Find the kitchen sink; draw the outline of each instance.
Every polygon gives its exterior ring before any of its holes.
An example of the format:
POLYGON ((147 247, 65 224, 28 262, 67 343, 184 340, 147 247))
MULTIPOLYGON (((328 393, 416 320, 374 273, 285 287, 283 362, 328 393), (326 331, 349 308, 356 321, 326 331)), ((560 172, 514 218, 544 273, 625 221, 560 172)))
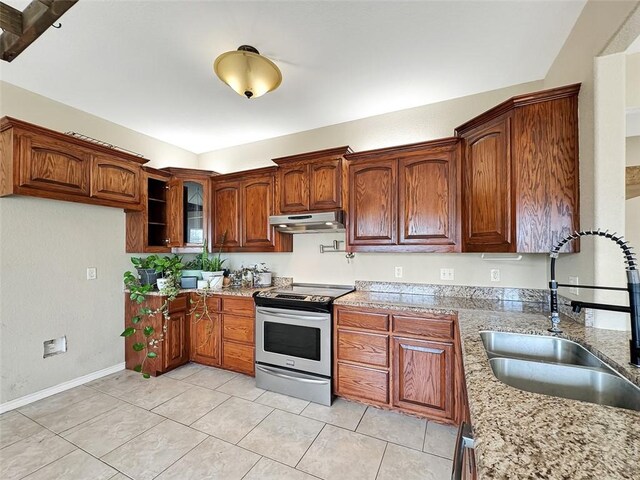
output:
POLYGON ((640 388, 616 374, 597 369, 585 367, 530 361, 511 358, 497 357, 489 360, 494 375, 505 384, 526 391, 588 402, 633 410, 640 411, 640 388))
POLYGON ((497 379, 510 386, 526 391, 621 408, 640 411, 640 388, 621 376, 605 363, 580 345, 569 340, 555 337, 491 331, 482 331, 480 335, 488 356, 491 368, 497 379))
POLYGON ((484 331, 480 334, 489 358, 502 357, 516 358, 520 359, 599 368, 608 368, 606 364, 579 344, 569 340, 555 337, 492 331, 484 331))

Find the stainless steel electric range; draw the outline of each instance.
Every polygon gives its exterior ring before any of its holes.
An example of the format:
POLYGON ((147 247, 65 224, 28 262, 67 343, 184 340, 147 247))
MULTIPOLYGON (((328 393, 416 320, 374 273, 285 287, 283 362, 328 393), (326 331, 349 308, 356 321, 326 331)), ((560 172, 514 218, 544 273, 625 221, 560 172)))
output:
POLYGON ((294 284, 291 288, 262 291, 254 294, 256 306, 256 387, 296 397, 326 405, 331 405, 332 399, 332 304, 335 299, 354 290, 351 286, 317 285, 311 284, 294 284))

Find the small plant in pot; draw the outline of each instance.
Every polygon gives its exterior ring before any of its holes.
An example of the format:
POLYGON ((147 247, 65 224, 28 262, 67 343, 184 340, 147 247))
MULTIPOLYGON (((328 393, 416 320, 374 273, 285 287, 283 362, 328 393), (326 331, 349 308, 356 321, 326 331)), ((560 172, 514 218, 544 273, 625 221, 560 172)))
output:
POLYGON ((202 262, 203 254, 206 258, 207 254, 207 243, 205 238, 203 245, 203 249, 202 253, 197 255, 193 260, 186 262, 182 271, 182 276, 189 277, 195 277, 198 279, 202 279, 203 266, 202 262))
POLYGON ((204 249, 201 255, 201 261, 203 270, 202 274, 203 280, 205 280, 209 283, 209 287, 217 289, 222 287, 224 270, 223 265, 226 260, 221 258, 222 245, 224 244, 226 236, 226 233, 221 236, 221 247, 217 254, 210 259, 204 249))
POLYGON ((162 278, 158 278, 157 281, 158 289, 164 292, 165 294, 168 289, 180 289, 180 279, 182 270, 185 266, 182 262, 182 257, 175 255, 171 257, 159 257, 156 261, 156 271, 162 275, 162 278))
POLYGON ((138 273, 141 285, 150 285, 151 287, 155 286, 159 275, 159 273, 156 267, 156 263, 160 257, 157 255, 151 255, 147 257, 132 257, 131 261, 138 273))

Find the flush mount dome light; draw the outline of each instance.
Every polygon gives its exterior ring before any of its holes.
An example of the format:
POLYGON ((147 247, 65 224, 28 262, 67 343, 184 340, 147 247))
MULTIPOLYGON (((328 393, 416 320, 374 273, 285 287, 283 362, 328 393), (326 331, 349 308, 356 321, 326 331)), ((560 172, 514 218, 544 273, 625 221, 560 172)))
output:
POLYGON ((214 71, 220 79, 240 95, 245 95, 248 99, 259 97, 277 88, 282 80, 282 75, 278 67, 269 59, 259 54, 258 50, 251 46, 242 45, 235 51, 226 52, 217 57, 214 63, 214 71))

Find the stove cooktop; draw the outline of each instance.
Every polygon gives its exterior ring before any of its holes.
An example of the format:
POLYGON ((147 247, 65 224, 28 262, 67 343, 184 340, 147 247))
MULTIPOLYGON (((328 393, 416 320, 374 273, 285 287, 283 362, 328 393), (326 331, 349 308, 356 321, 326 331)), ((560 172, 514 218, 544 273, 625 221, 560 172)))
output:
POLYGON ((285 308, 293 306, 299 306, 307 304, 328 307, 337 298, 353 291, 355 287, 349 286, 323 285, 311 284, 294 284, 289 287, 261 291, 254 294, 256 305, 269 306, 279 306, 285 308))

